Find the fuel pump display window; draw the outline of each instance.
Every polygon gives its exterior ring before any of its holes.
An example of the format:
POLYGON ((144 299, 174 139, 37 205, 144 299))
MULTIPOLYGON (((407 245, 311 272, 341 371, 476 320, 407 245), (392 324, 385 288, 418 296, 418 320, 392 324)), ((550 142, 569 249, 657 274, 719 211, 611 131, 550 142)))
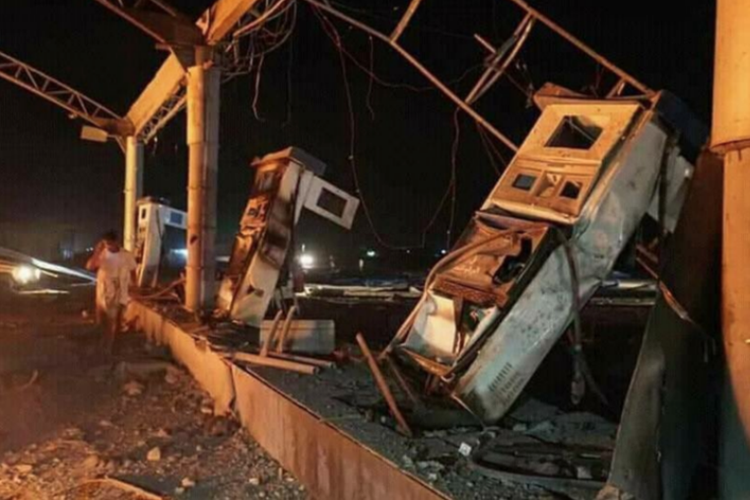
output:
POLYGON ((317 202, 317 205, 324 210, 340 218, 343 217, 347 204, 347 200, 342 197, 323 187, 317 202))
POLYGON ((557 128, 546 144, 546 147, 555 148, 561 148, 587 150, 593 146, 604 130, 595 124, 588 118, 584 116, 564 116, 557 128))
POLYGON ((513 187, 525 191, 530 191, 534 184, 537 178, 536 176, 525 174, 519 174, 516 178, 513 183, 513 187))

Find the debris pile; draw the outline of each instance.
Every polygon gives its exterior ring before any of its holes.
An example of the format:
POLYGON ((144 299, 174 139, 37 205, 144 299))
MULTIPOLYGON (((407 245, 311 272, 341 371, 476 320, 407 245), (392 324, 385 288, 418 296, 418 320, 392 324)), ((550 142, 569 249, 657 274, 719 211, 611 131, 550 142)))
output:
MULTIPOLYGON (((196 385, 191 376, 167 359, 152 359, 140 346, 142 338, 128 335, 122 362, 113 365, 95 366, 68 363, 41 371, 37 381, 26 391, 0 393, 0 427, 8 434, 0 434, 0 498, 29 499, 77 498, 108 499, 197 498, 307 498, 305 489, 261 449, 232 418, 214 415, 212 399, 196 385), (25 442, 18 443, 16 438, 25 433, 10 408, 22 409, 30 425, 38 425, 37 433, 30 432, 25 442)), ((55 350, 55 342, 38 343, 41 348, 55 350)))

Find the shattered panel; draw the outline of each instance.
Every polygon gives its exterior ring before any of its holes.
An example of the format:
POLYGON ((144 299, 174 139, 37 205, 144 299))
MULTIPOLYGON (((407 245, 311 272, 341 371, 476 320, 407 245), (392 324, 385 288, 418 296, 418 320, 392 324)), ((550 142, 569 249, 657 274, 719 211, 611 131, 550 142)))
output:
POLYGON ((453 251, 435 267, 433 276, 414 321, 411 332, 420 332, 408 337, 403 346, 410 351, 441 364, 450 364, 473 338, 483 332, 504 310, 518 293, 517 288, 536 252, 549 237, 547 225, 514 220, 510 218, 481 214, 473 220, 453 251))

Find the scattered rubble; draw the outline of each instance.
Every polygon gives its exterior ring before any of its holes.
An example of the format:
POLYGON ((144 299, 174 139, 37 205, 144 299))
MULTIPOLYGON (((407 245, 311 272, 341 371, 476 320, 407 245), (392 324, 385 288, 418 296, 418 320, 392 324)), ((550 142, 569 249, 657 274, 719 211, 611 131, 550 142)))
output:
POLYGON ((101 462, 98 456, 94 455, 91 455, 85 458, 81 464, 81 468, 86 471, 90 471, 95 469, 99 466, 101 462))
POLYGON ((162 456, 162 455, 161 451, 159 447, 154 447, 147 452, 146 459, 149 461, 157 461, 161 460, 162 456))
MULTIPOLYGON (((41 500, 88 498, 96 500, 169 498, 179 495, 179 499, 226 498, 308 498, 296 479, 284 470, 279 478, 279 465, 231 418, 214 416, 212 400, 197 386, 192 377, 168 360, 146 365, 159 370, 138 371, 149 354, 143 350, 141 336, 126 335, 121 338, 120 358, 127 364, 103 365, 96 360, 66 363, 44 372, 29 389, 20 393, 0 391, 0 499, 41 500), (150 461, 157 453, 160 460, 150 461)), ((55 352, 59 342, 70 342, 70 337, 82 334, 70 328, 64 335, 46 333, 44 342, 36 342, 36 348, 55 352)), ((18 380, 27 381, 34 368, 29 366, 18 380)), ((84 347, 98 339, 89 336, 82 339, 79 344, 84 347)), ((54 328, 55 323, 45 322, 45 328, 54 328)), ((0 349, 0 367, 5 355, 0 349)))
POLYGON ((122 385, 122 391, 130 397, 134 397, 142 394, 144 390, 144 385, 136 381, 132 380, 122 385))
POLYGON ((33 469, 33 466, 29 464, 19 464, 15 466, 15 470, 19 473, 22 474, 26 474, 30 473, 33 469))

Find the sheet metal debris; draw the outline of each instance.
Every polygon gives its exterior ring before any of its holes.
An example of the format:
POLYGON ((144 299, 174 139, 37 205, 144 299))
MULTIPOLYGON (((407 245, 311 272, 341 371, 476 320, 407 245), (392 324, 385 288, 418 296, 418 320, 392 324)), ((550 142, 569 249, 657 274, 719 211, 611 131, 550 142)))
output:
POLYGON ((711 443, 711 429, 715 429, 720 368, 717 342, 720 337, 720 286, 721 206, 723 179, 722 163, 714 156, 707 153, 699 161, 681 220, 667 248, 661 279, 663 291, 651 313, 623 412, 608 488, 599 496, 601 500, 629 495, 642 500, 704 498, 699 488, 710 488, 705 466, 711 443))

